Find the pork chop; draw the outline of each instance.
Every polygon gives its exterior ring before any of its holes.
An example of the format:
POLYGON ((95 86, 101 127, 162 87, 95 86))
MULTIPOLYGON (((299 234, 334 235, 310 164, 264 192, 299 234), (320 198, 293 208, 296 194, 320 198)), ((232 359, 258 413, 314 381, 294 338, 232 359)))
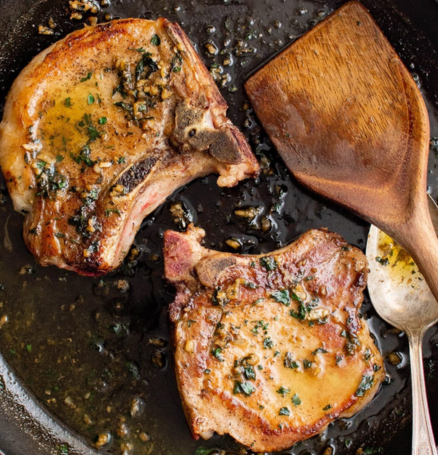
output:
POLYGON ((323 230, 311 230, 287 247, 267 255, 247 256, 217 252, 203 248, 200 244, 205 232, 191 225, 186 233, 167 231, 164 237, 165 276, 177 289, 175 300, 171 306, 170 315, 173 326, 176 376, 185 412, 194 437, 209 438, 213 433, 228 434, 255 452, 279 451, 320 432, 335 418, 351 416, 365 406, 375 395, 385 375, 382 356, 371 338, 366 322, 359 313, 368 271, 366 258, 360 250, 347 244, 339 235, 323 230))
POLYGON ((102 274, 118 266, 128 251, 143 218, 177 188, 200 176, 219 172, 218 186, 234 186, 242 179, 258 176, 259 166, 244 137, 226 117, 227 106, 204 64, 179 26, 162 18, 155 21, 136 19, 119 20, 74 32, 36 56, 16 79, 8 96, 3 120, 0 126, 0 163, 16 210, 25 214, 24 237, 29 248, 42 265, 52 264, 84 274, 102 274))

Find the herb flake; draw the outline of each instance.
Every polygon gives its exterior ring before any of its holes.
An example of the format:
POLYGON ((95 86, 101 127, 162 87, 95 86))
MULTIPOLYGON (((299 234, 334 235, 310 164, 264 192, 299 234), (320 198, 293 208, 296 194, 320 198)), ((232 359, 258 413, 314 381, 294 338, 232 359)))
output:
POLYGON ((289 291, 285 289, 286 290, 281 290, 274 292, 270 295, 273 299, 280 303, 285 304, 283 305, 289 306, 291 301, 290 298, 289 291))

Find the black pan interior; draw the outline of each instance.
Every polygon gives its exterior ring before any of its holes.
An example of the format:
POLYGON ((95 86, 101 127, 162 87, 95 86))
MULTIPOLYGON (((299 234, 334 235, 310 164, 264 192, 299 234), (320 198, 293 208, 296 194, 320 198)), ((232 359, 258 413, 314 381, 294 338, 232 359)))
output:
MULTIPOLYGON (((243 82, 252 71, 343 3, 339 1, 265 0, 152 1, 148 0, 114 0, 111 6, 103 8, 100 16, 157 18, 162 15, 181 24, 210 68, 218 71, 223 82, 222 92, 230 107, 229 116, 245 132, 264 169, 261 179, 245 182, 234 189, 219 189, 214 176, 201 179, 179 190, 145 220, 134 244, 141 254, 126 260, 120 269, 101 279, 81 277, 57 269, 39 267, 24 246, 21 233, 22 217, 14 212, 3 181, 0 188, 0 318, 6 314, 10 320, 0 331, 0 446, 8 455, 48 453, 92 453, 92 446, 99 434, 109 434, 111 442, 104 450, 117 455, 131 444, 135 454, 203 455, 202 447, 215 448, 236 454, 249 453, 228 438, 217 436, 206 442, 196 442, 191 437, 182 411, 172 368, 167 309, 174 290, 163 282, 162 235, 166 229, 184 229, 184 222, 175 223, 169 211, 172 204, 181 201, 190 220, 207 231, 206 246, 230 252, 224 241, 232 236, 241 239, 243 253, 267 252, 286 244, 309 228, 324 226, 341 234, 352 244, 364 249, 368 228, 366 223, 300 187, 291 176, 269 142, 249 106, 243 91, 243 82), (261 206, 271 222, 271 229, 264 233, 258 225, 245 225, 233 214, 236 207, 261 206), (49 419, 36 411, 30 415, 24 402, 26 397, 39 402, 55 419, 49 419), (218 56, 207 56, 204 47, 209 41, 218 47, 218 56), (25 386, 18 405, 15 377, 25 386), (223 49, 232 56, 233 66, 225 67, 223 49), (126 424, 128 435, 124 437, 122 424, 126 424), (61 421, 73 432, 65 432, 61 421)), ((344 419, 332 425, 323 434, 283 452, 297 455, 375 453, 406 455, 410 453, 410 408, 409 365, 406 337, 388 326, 376 316, 366 295, 363 312, 385 357, 395 352, 401 362, 396 366, 387 361, 388 379, 373 403, 352 419, 344 419)), ((431 0, 413 2, 400 0, 365 0, 367 6, 422 88, 428 104, 433 136, 438 136, 438 36, 435 31, 438 18, 438 4, 431 0)), ((66 0, 28 1, 0 0, 0 99, 2 103, 14 78, 33 56, 67 33, 83 25, 68 20, 66 0), (36 30, 40 24, 46 25, 51 16, 57 24, 55 36, 39 35, 36 30)), ((425 339, 425 367, 434 428, 438 432, 438 408, 432 405, 438 399, 438 330, 434 326, 425 339)), ((431 145, 429 189, 434 198, 438 198, 437 162, 436 151, 431 145)))

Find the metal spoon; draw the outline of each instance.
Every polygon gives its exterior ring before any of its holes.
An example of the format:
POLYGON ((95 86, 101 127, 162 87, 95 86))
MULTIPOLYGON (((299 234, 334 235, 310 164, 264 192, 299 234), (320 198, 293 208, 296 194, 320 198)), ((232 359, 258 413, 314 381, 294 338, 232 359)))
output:
MULTIPOLYGON (((374 307, 379 315, 390 324, 405 332, 409 340, 413 404, 413 432, 412 455, 437 455, 437 451, 432 430, 426 394, 422 354, 422 343, 424 335, 429 328, 438 321, 438 304, 424 279, 413 261, 401 247, 376 227, 372 225, 369 233, 366 252, 370 267, 368 286, 369 293, 374 307)), ((428 197, 430 215, 438 236, 438 208, 432 199, 428 197)))

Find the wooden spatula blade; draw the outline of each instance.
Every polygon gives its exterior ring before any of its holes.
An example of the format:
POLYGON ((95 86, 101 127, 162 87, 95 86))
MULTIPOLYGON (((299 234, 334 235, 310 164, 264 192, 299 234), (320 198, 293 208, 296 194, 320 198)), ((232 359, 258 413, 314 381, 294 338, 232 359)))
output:
POLYGON ((246 90, 257 115, 291 172, 306 186, 346 206, 373 222, 374 205, 384 202, 383 194, 392 194, 385 206, 385 222, 410 214, 412 197, 406 197, 406 192, 425 192, 429 134, 429 124, 425 104, 411 76, 366 9, 358 2, 350 2, 338 10, 272 60, 247 81, 246 90))
POLYGON ((438 301, 438 242, 429 214, 426 196, 426 178, 429 147, 429 121, 424 101, 414 81, 368 12, 358 2, 350 2, 338 10, 276 57, 247 81, 246 88, 257 115, 292 173, 304 184, 317 192, 342 204, 377 226, 398 241, 412 255, 438 301))

